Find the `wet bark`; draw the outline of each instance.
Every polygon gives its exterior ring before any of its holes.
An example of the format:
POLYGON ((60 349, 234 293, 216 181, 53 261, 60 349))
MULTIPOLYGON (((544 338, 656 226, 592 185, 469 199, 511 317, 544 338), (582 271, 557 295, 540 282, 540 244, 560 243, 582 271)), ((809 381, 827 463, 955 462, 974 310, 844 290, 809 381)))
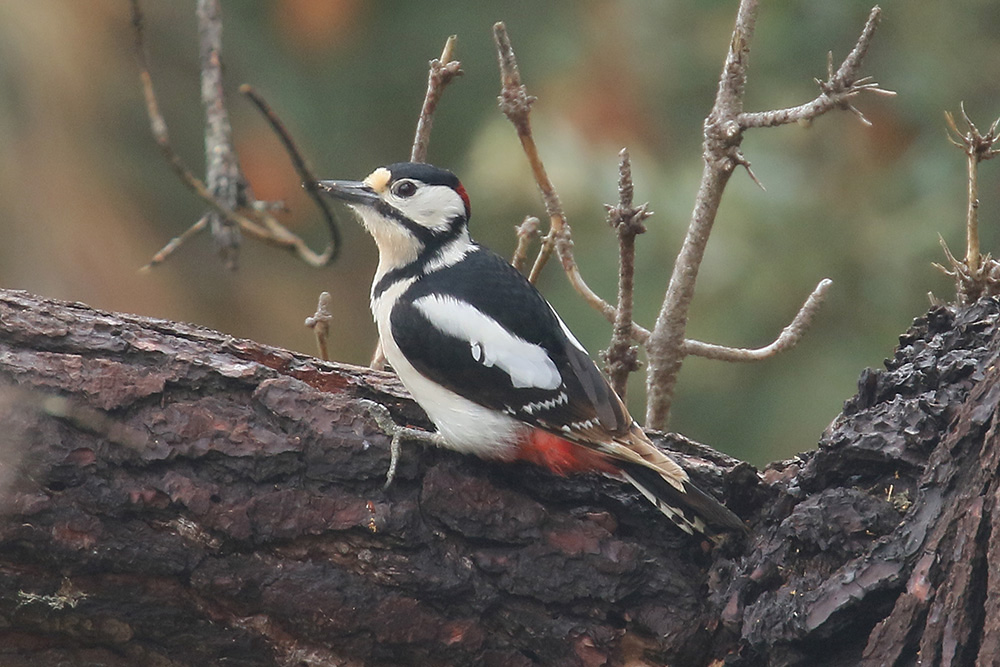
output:
POLYGON ((718 494, 753 527, 750 540, 714 547, 681 534, 626 485, 594 476, 558 478, 528 466, 486 462, 445 451, 406 447, 393 487, 383 490, 389 447, 358 399, 383 402, 400 422, 425 427, 424 417, 391 375, 315 359, 187 325, 109 313, 14 292, 0 292, 0 663, 6 665, 104 664, 199 665, 646 665, 831 665, 992 664, 1000 648, 1000 531, 994 530, 997 508, 998 303, 988 299, 959 312, 938 308, 916 322, 885 371, 865 371, 859 390, 813 452, 759 471, 675 435, 663 437, 703 487, 718 494))

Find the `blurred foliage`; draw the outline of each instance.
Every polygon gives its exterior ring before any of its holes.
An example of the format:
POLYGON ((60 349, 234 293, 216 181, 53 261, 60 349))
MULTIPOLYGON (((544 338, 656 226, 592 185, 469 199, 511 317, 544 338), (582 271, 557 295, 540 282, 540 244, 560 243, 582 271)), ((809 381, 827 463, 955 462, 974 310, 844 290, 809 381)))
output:
MULTIPOLYGON (((283 220, 319 248, 325 242, 323 225, 305 197, 277 141, 236 88, 245 81, 257 87, 283 117, 322 178, 361 178, 375 166, 407 157, 426 81, 426 64, 454 32, 466 74, 444 94, 431 143, 430 161, 456 170, 472 195, 476 237, 506 255, 514 246, 513 226, 542 208, 514 134, 495 108, 499 84, 490 30, 494 21, 506 20, 529 90, 539 98, 532 120, 547 166, 567 209, 584 275, 601 294, 614 295, 617 264, 602 205, 615 200, 617 150, 632 150, 637 201, 649 201, 656 215, 639 241, 637 320, 652 325, 692 206, 700 171, 701 122, 712 100, 735 14, 735 0, 503 2, 495 3, 332 0, 275 0, 265 3, 225 2, 224 52, 230 108, 242 163, 259 198, 285 200, 291 211, 283 220)), ((882 25, 864 70, 900 96, 859 100, 873 127, 865 127, 849 114, 830 114, 806 128, 796 126, 750 132, 743 147, 766 193, 739 172, 729 186, 700 277, 688 335, 707 341, 749 346, 767 344, 788 321, 820 278, 831 277, 835 285, 813 328, 798 348, 766 363, 733 366, 691 358, 683 368, 672 428, 756 464, 809 449, 855 388, 860 371, 891 355, 897 337, 926 307, 928 290, 950 299, 953 287, 929 265, 940 256, 938 232, 956 249, 963 248, 964 168, 962 154, 946 142, 942 112, 964 100, 971 116, 984 127, 1000 112, 1000 3, 983 0, 886 0, 882 25)), ((344 362, 366 363, 376 338, 366 301, 376 253, 368 237, 342 212, 346 246, 341 261, 327 270, 310 270, 286 254, 247 241, 238 273, 225 272, 202 236, 148 276, 136 272, 165 242, 196 220, 204 207, 175 179, 151 140, 132 51, 128 4, 125 0, 37 1, 0 3, 0 286, 89 303, 96 307, 193 322, 264 342, 313 353, 311 333, 301 325, 323 289, 334 294, 333 355, 344 362)), ((838 60, 851 48, 871 6, 861 1, 778 0, 763 4, 752 54, 747 108, 755 111, 811 100, 831 49, 838 60)), ((203 160, 194 2, 145 2, 154 81, 177 150, 199 174, 203 160)), ((580 303, 553 262, 540 286, 595 355, 611 335, 608 323, 580 303)), ((997 250, 1000 176, 992 162, 981 173, 983 248, 997 250)), ((641 377, 630 392, 635 413, 642 414, 641 377)))

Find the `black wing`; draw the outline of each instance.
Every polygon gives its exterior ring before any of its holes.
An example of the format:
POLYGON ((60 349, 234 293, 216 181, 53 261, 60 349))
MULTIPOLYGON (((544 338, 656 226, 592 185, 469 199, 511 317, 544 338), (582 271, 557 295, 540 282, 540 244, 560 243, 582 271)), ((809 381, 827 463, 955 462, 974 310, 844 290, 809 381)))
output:
MULTIPOLYGON (((505 412, 521 420, 572 439, 589 431, 617 434, 627 432, 632 422, 620 400, 588 355, 571 341, 550 305, 526 279, 503 259, 485 248, 477 247, 460 264, 435 271, 423 277, 405 292, 394 307, 390 319, 393 336, 401 351, 416 369, 431 380, 480 405, 505 412), (468 338, 428 316, 420 304, 435 296, 452 298, 461 304, 468 304, 497 324, 507 333, 543 350, 559 374, 558 386, 525 386, 498 364, 485 362, 491 351, 475 348, 468 338)), ((455 308, 456 313, 472 314, 469 310, 455 308)))

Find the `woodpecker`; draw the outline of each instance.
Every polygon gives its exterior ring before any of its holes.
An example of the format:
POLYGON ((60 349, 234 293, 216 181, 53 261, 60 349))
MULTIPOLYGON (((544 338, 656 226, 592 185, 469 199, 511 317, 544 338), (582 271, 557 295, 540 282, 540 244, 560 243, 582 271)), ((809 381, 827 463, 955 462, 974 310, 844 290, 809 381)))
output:
POLYGON ((539 291, 503 258, 473 241, 469 235, 470 197, 452 172, 423 163, 396 163, 376 169, 362 181, 319 181, 319 188, 352 208, 376 243, 380 256, 371 289, 371 308, 387 361, 436 427, 439 442, 449 448, 488 459, 525 460, 562 474, 579 471, 595 471, 627 480, 685 532, 711 534, 707 528, 746 531, 741 519, 693 484, 684 470, 648 439, 583 347, 539 291))

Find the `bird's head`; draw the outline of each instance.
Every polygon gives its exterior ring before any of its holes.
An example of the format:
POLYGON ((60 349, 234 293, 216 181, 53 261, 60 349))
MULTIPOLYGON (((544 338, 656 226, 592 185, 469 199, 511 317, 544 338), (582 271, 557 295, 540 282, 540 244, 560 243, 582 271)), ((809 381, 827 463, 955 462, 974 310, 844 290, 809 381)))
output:
POLYGON ((469 197, 457 177, 449 171, 423 163, 397 163, 376 169, 362 181, 318 181, 318 188, 332 197, 345 202, 357 213, 365 227, 375 240, 380 252, 380 273, 415 261, 426 252, 434 252, 455 239, 468 242, 469 197))

